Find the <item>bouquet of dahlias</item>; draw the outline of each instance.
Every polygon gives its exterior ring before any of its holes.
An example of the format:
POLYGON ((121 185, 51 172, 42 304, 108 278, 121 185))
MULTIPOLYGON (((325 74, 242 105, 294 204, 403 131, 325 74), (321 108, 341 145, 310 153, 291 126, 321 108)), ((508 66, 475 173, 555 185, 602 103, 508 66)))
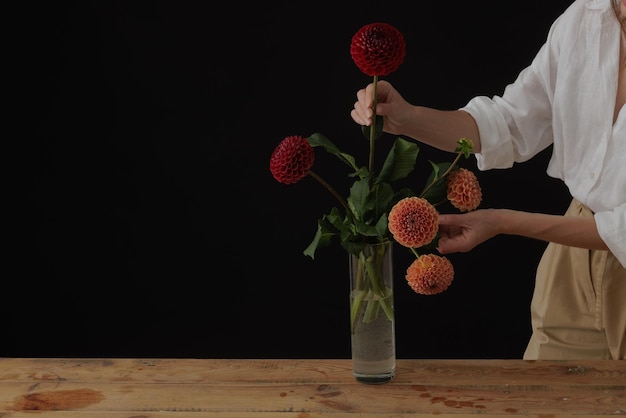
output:
MULTIPOLYGON (((418 194, 406 187, 395 192, 391 184, 406 177, 414 170, 419 150, 417 143, 399 137, 393 142, 379 171, 373 167, 377 141, 382 137, 382 117, 374 114, 372 126, 362 126, 362 131, 369 144, 369 165, 359 165, 353 156, 342 151, 322 133, 315 133, 308 137, 297 135, 285 137, 273 151, 270 161, 270 171, 278 182, 289 185, 298 182, 308 175, 320 182, 341 203, 341 208, 334 207, 318 221, 316 235, 303 253, 313 259, 318 248, 326 247, 336 238, 349 254, 360 255, 368 244, 394 241, 411 250, 417 258, 408 268, 405 276, 413 291, 422 294, 435 294, 444 291, 451 283, 455 271, 447 258, 432 253, 436 245, 439 213, 435 207, 447 201, 461 211, 475 210, 482 198, 480 187, 473 172, 456 166, 462 155, 467 159, 472 151, 471 139, 459 139, 455 157, 452 162, 436 163, 429 161, 433 170, 418 194), (312 170, 315 158, 314 147, 321 147, 336 157, 349 168, 348 176, 355 178, 346 199, 312 170)), ((373 77, 374 91, 374 112, 376 107, 376 87, 379 76, 384 76, 396 71, 405 58, 405 42, 401 33, 393 26, 385 23, 372 23, 362 27, 352 38, 350 52, 354 62, 363 73, 373 77)), ((381 305, 386 312, 389 307, 381 305)), ((381 289, 374 284, 373 289, 381 289)))

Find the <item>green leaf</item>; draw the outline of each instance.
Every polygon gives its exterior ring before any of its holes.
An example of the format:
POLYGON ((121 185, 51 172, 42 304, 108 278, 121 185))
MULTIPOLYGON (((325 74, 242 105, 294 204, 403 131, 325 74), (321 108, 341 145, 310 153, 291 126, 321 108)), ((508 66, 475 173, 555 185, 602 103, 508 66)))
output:
POLYGON ((407 177, 413 170, 415 166, 417 157, 419 152, 419 148, 415 142, 406 140, 402 138, 398 137, 395 141, 393 146, 390 150, 385 160, 376 182, 392 182, 407 177))
POLYGON ((365 246, 366 242, 362 240, 358 240, 360 241, 341 241, 341 246, 349 253, 354 255, 358 255, 362 251, 365 246))
POLYGON ((455 149, 454 153, 462 153, 467 160, 473 151, 473 142, 470 140, 466 138, 461 138, 458 142, 459 146, 455 149))
POLYGON ((350 189, 350 193, 347 199, 348 204, 350 208, 353 212, 357 219, 363 219, 363 215, 366 209, 368 198, 370 191, 369 182, 369 178, 365 178, 355 181, 350 189))
POLYGON ((318 221, 318 227, 312 242, 308 246, 303 253, 313 259, 317 249, 329 246, 331 243, 334 236, 338 235, 345 226, 343 222, 343 217, 337 208, 333 207, 329 215, 325 215, 320 219, 318 221))
POLYGON ((450 162, 436 163, 429 161, 433 169, 420 196, 427 200, 432 204, 436 204, 446 199, 447 195, 447 185, 444 177, 440 176, 447 171, 451 164, 450 162))
POLYGON ((336 156, 340 160, 355 170, 358 170, 355 159, 352 155, 345 153, 341 152, 339 148, 331 141, 327 137, 320 133, 315 133, 307 138, 308 142, 314 147, 322 147, 329 153, 336 156))
MULTIPOLYGON (((377 184, 370 188, 369 181, 369 177, 355 181, 350 189, 350 193, 347 199, 348 205, 355 217, 354 222, 346 218, 341 233, 341 240, 345 241, 362 237, 384 237, 387 231, 380 228, 380 218, 384 214, 386 223, 386 214, 389 210, 394 197, 393 188, 387 183, 383 183, 377 184)), ((339 229, 340 225, 334 225, 339 229)))
POLYGON ((362 179, 368 176, 369 174, 368 168, 366 167, 361 167, 353 173, 351 173, 347 176, 350 177, 358 177, 362 179))
MULTIPOLYGON (((367 237, 382 237, 381 232, 377 227, 376 225, 372 225, 361 222, 356 223, 356 233, 367 237)), ((384 233, 386 231, 383 231, 383 235, 384 233)))
POLYGON ((384 237, 390 234, 388 230, 388 215, 389 214, 385 213, 378 219, 378 221, 375 226, 375 227, 378 232, 378 236, 380 237, 384 237))
POLYGON ((378 217, 389 210, 391 206, 391 203, 394 197, 394 194, 392 186, 389 183, 384 182, 375 184, 368 198, 368 203, 365 207, 369 210, 374 210, 374 216, 378 217))
POLYGON ((316 258, 315 257, 315 251, 319 248, 325 247, 330 245, 332 238, 335 234, 331 233, 325 233, 323 228, 321 222, 318 222, 318 228, 313 240, 309 245, 303 252, 304 255, 308 256, 312 259, 316 258))
MULTIPOLYGON (((379 139, 382 136, 383 132, 383 126, 384 124, 383 117, 379 115, 376 115, 376 117, 374 137, 375 140, 379 139)), ((370 136, 371 126, 367 126, 363 125, 360 127, 364 137, 368 140, 369 140, 370 136)))
POLYGON ((390 205, 391 206, 395 205, 396 203, 404 198, 409 197, 416 196, 416 193, 411 189, 407 187, 404 187, 396 192, 394 196, 390 205))

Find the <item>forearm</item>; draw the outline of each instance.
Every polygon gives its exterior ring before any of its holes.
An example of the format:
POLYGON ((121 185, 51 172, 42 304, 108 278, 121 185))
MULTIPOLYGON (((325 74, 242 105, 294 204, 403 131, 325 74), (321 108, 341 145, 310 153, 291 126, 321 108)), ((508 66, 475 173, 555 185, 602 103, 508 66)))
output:
POLYGON ((447 111, 438 110, 419 106, 414 106, 415 117, 411 118, 412 123, 407 128, 407 135, 422 142, 442 150, 453 152, 457 146, 460 139, 466 138, 472 141, 474 146, 472 150, 476 153, 480 152, 481 147, 479 133, 477 126, 474 120, 467 112, 459 110, 447 111))
POLYGON ((500 229, 500 233, 527 237, 549 242, 553 242, 569 246, 599 250, 608 250, 608 248, 598 233, 595 221, 593 217, 586 218, 533 213, 503 209, 493 210, 500 229))

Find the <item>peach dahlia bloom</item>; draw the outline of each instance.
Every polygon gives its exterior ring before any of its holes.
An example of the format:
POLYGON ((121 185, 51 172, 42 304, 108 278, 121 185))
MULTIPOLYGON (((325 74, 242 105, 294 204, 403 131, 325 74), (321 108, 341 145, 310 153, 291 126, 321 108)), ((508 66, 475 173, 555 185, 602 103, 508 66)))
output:
POLYGON ((438 256, 434 254, 426 254, 418 257, 408 268, 405 277, 410 287, 417 293, 427 295, 431 295, 443 292, 448 288, 452 281, 454 276, 454 270, 451 262, 445 257, 438 256))
POLYGON ((431 242, 435 237, 438 231, 439 214, 435 208, 426 199, 417 197, 407 197, 397 202, 391 210, 388 216, 388 228, 397 242, 406 247, 413 248, 418 248, 431 242))
POLYGON ((447 182, 447 197, 453 206, 463 212, 471 211, 477 208, 482 199, 482 194, 481 189, 475 174, 471 171, 464 168, 461 168, 449 174, 447 182))

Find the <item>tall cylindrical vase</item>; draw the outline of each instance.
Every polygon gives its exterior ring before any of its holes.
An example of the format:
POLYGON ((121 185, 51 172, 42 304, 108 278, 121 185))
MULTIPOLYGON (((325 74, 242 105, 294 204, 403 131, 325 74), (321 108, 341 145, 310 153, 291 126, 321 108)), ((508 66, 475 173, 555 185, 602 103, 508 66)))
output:
POLYGON ((378 244, 366 245, 358 255, 349 254, 350 292, 350 321, 352 364, 353 373, 357 381, 369 384, 380 384, 388 382, 394 378, 396 367, 395 334, 395 324, 393 294, 392 242, 386 242, 378 244))

